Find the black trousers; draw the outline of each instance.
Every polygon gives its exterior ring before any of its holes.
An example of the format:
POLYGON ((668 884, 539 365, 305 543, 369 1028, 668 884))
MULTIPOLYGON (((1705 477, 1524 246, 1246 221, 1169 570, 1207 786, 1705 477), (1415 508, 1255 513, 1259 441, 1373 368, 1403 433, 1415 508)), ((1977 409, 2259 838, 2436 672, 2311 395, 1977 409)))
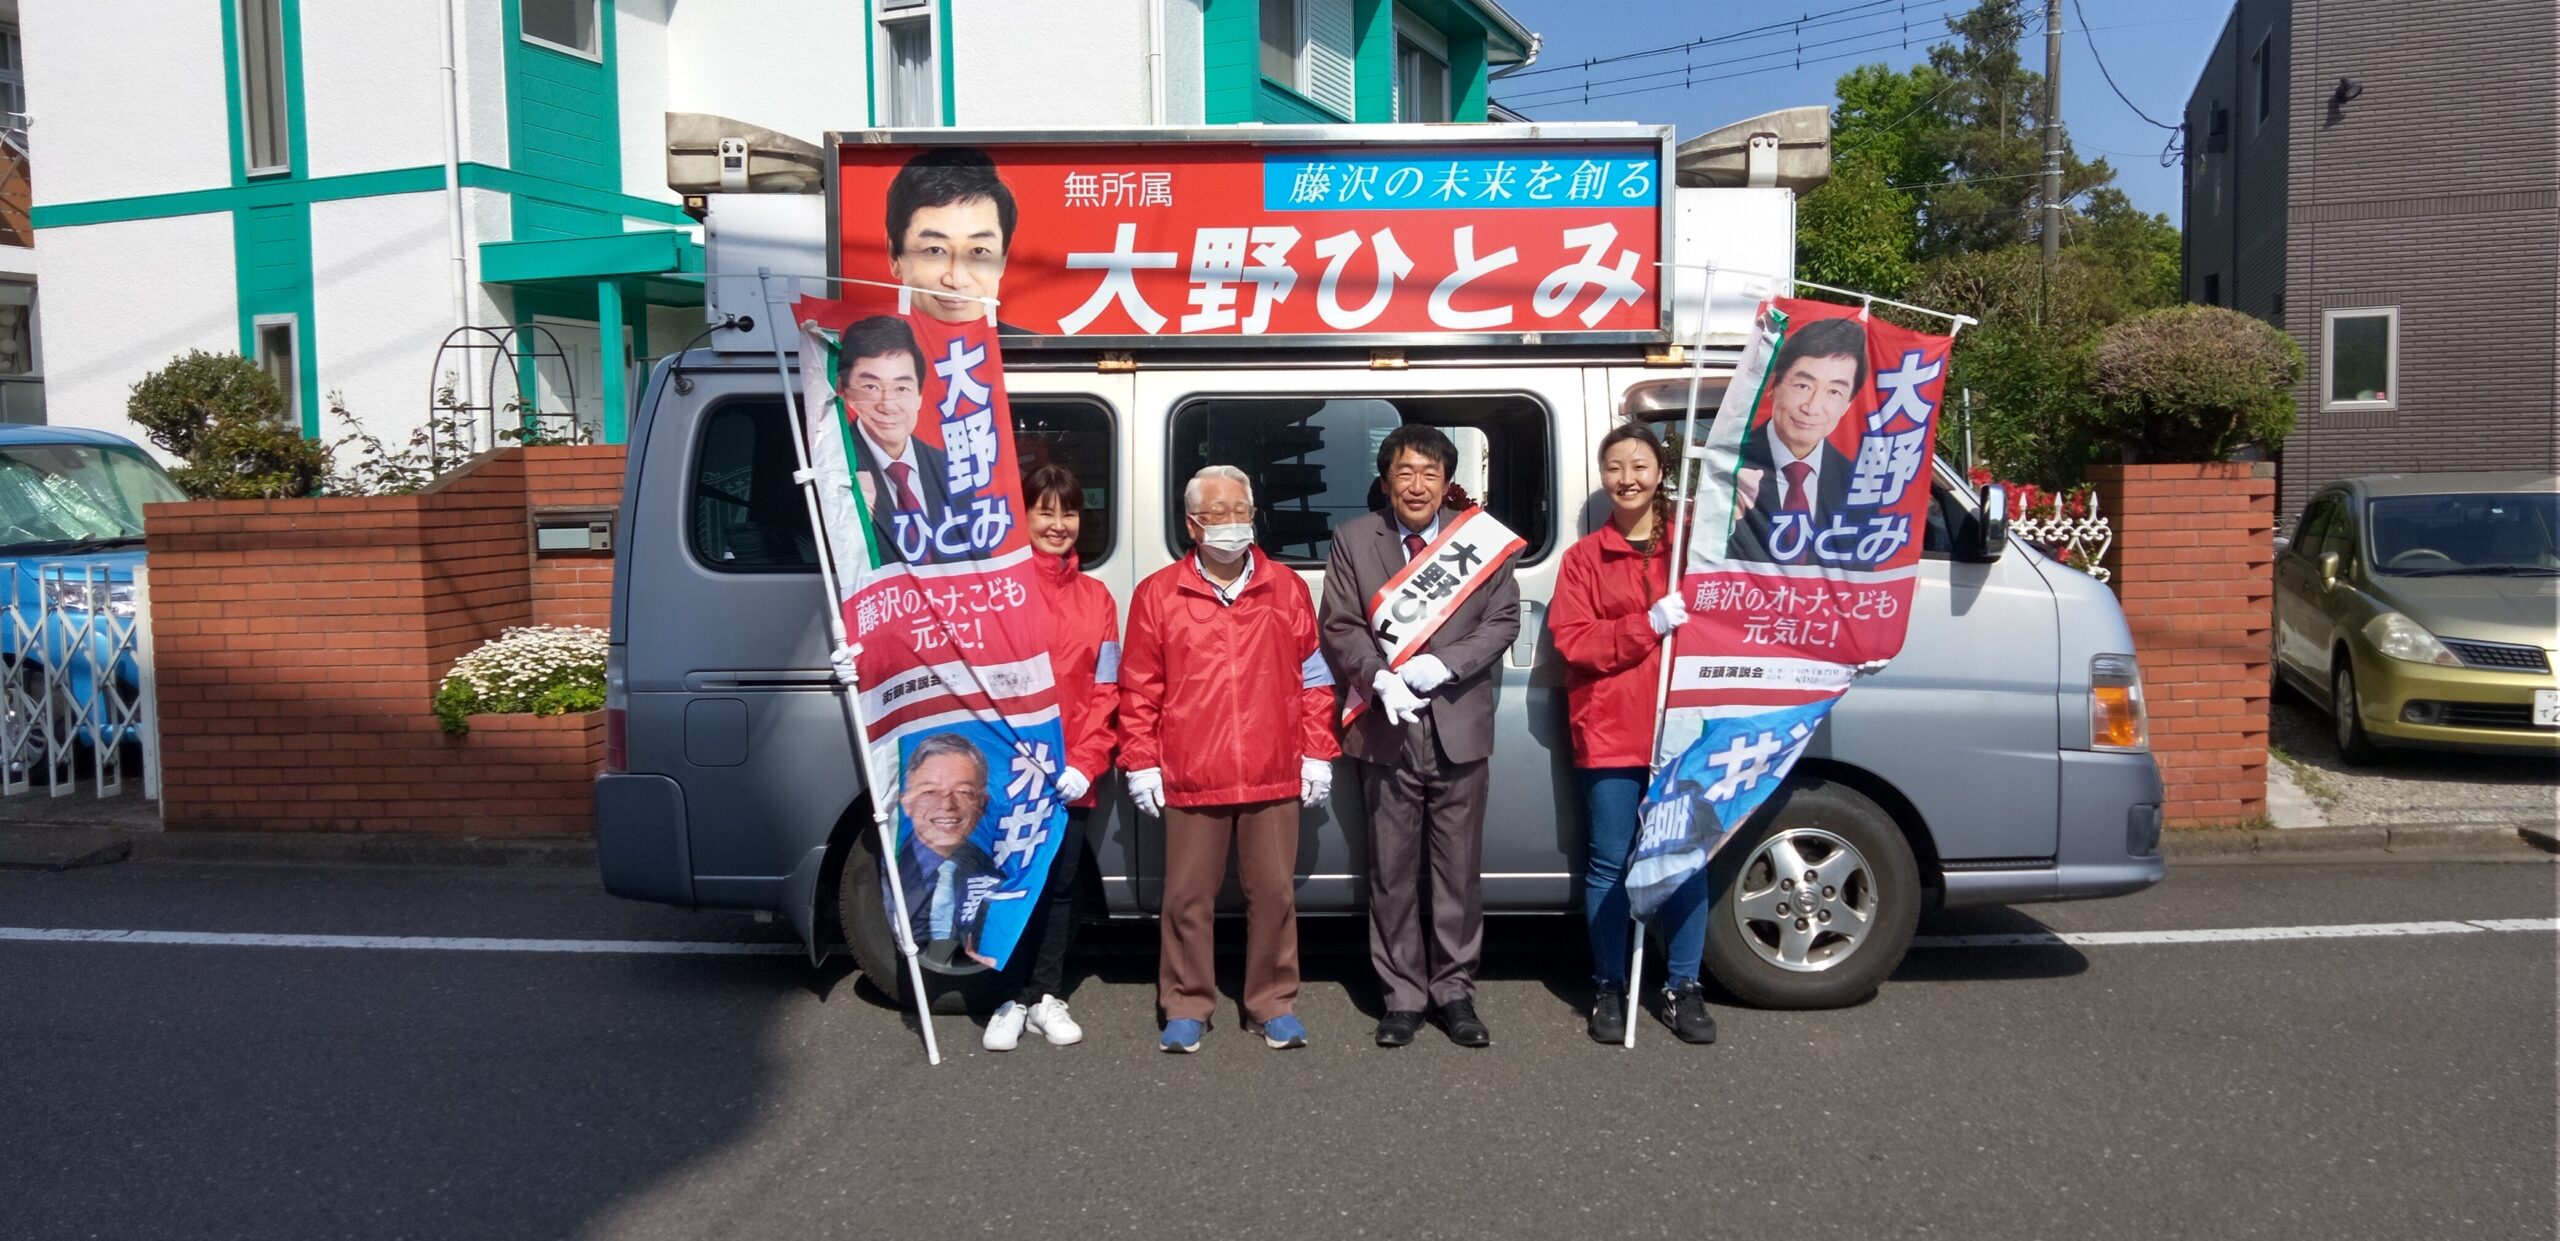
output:
POLYGON ((1063 985, 1063 962, 1073 939, 1075 926, 1074 893, 1080 867, 1091 864, 1086 828, 1091 809, 1070 807, 1067 814, 1066 839, 1053 857, 1039 904, 1025 928, 1006 973, 1021 980, 1017 1001, 1028 1007, 1046 996, 1060 993, 1063 985))

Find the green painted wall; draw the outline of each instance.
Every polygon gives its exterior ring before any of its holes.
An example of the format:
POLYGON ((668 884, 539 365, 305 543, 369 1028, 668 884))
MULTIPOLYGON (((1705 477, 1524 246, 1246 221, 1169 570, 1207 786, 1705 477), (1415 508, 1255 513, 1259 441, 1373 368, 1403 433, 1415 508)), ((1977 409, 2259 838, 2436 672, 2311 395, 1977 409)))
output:
MULTIPOLYGON (((1259 65, 1259 0, 1205 0, 1203 22, 1204 120, 1208 123, 1334 124, 1340 117, 1294 91, 1262 78, 1259 65)), ((1395 33, 1393 0, 1353 0, 1354 120, 1365 124, 1394 122, 1395 33)), ((1489 112, 1487 34, 1480 11, 1470 5, 1425 1, 1415 12, 1439 28, 1449 43, 1453 120, 1482 122, 1489 112)))
POLYGON ((301 41, 301 0, 280 0, 289 169, 249 177, 242 83, 240 16, 237 0, 223 0, 223 44, 230 143, 231 197, 238 331, 242 355, 256 356, 256 321, 260 316, 289 315, 296 317, 296 396, 304 435, 318 435, 321 403, 317 365, 310 213, 304 191, 310 183, 301 41))
POLYGON ((1260 85, 1258 0, 1206 0, 1202 17, 1204 121, 1213 125, 1259 120, 1257 105, 1260 85))
POLYGON ((1355 120, 1362 123, 1391 123, 1396 120, 1394 83, 1395 63, 1394 0, 1354 0, 1355 120))
MULTIPOLYGON (((578 188, 617 193, 621 190, 615 9, 612 3, 599 3, 601 63, 526 42, 521 36, 519 0, 507 0, 503 7, 510 168, 578 188)), ((517 196, 512 201, 513 239, 585 236, 621 231, 621 220, 605 212, 517 196)))
POLYGON ((1482 28, 1450 30, 1446 32, 1450 55, 1450 88, 1452 100, 1451 119, 1461 122, 1483 122, 1488 114, 1489 86, 1485 34, 1482 28))
POLYGON ((1257 76, 1254 115, 1252 119, 1274 124, 1341 124, 1342 117, 1295 92, 1257 76))

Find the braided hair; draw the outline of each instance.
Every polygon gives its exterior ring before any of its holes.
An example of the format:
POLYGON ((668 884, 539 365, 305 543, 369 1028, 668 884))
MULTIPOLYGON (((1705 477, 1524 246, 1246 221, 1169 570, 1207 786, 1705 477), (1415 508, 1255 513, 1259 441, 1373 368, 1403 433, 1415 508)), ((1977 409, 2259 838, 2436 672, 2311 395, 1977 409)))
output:
POLYGON ((1620 443, 1632 441, 1642 442, 1652 450, 1657 466, 1659 480, 1651 502, 1653 513, 1653 540, 1644 554, 1648 557, 1661 553, 1669 544, 1673 522, 1673 498, 1671 494, 1671 457, 1666 447, 1649 426, 1639 421, 1628 421, 1620 424, 1605 435, 1598 445, 1597 460, 1604 464, 1612 448, 1620 443))

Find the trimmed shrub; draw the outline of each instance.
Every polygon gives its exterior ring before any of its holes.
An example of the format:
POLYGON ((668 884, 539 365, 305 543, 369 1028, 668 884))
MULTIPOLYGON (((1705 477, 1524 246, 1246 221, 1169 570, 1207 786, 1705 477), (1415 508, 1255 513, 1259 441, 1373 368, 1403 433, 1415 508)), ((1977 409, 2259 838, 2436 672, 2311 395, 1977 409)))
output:
POLYGON ((2294 389, 2304 370, 2303 354, 2287 334, 2257 319, 2225 308, 2187 305, 2155 310, 2115 324, 2104 332, 2091 359, 2091 384, 2097 407, 2095 439, 2139 464, 2225 461, 2244 444, 2278 448, 2297 417, 2294 389))
POLYGON ((264 370, 240 355, 192 351, 132 386, 127 413, 153 443, 183 459, 170 476, 187 495, 200 499, 267 499, 311 495, 329 469, 329 449, 308 439, 290 421, 286 394, 264 370))

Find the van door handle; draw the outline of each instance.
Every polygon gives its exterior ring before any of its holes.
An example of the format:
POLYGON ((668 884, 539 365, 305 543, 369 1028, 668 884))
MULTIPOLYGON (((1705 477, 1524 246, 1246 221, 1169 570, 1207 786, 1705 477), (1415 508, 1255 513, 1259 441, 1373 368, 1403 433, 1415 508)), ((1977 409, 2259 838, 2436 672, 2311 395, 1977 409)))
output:
POLYGON ((1524 599, 1519 605, 1519 630, 1508 656, 1508 661, 1513 667, 1528 668, 1533 666, 1541 630, 1540 626, 1544 605, 1524 599))

